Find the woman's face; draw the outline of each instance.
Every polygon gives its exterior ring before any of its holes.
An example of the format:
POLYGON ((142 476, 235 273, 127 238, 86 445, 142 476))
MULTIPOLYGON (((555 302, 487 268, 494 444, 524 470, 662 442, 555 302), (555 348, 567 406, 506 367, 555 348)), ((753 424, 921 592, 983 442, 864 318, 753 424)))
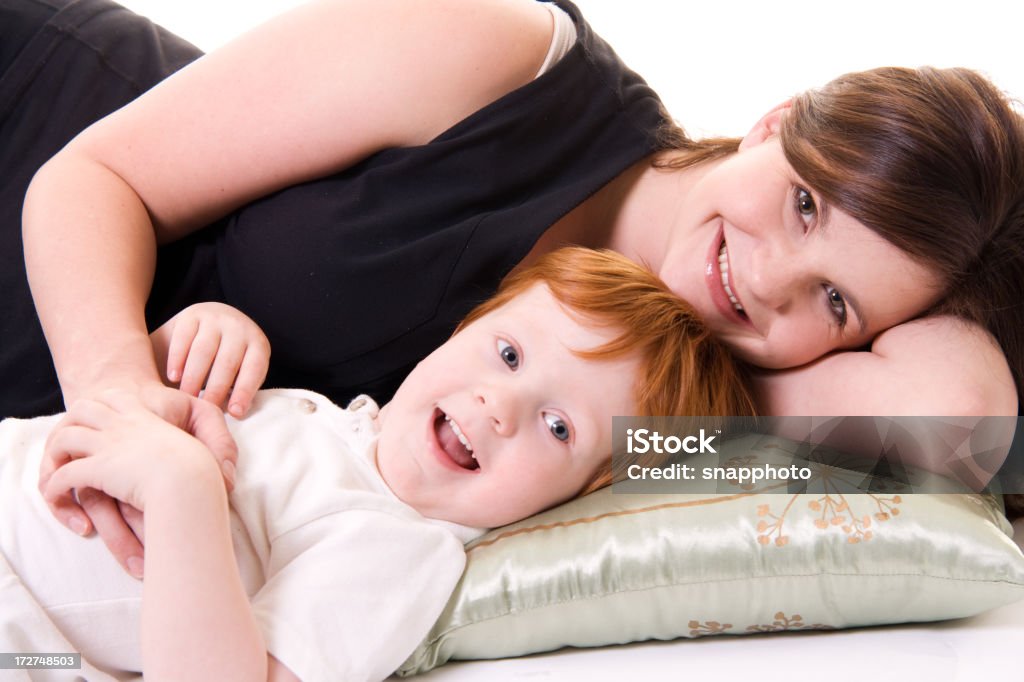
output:
POLYGON ((881 331, 916 316, 936 300, 941 290, 936 276, 873 231, 836 208, 825 206, 821 198, 798 177, 785 158, 778 136, 756 128, 745 140, 740 150, 708 170, 691 186, 675 217, 658 273, 668 285, 696 306, 712 329, 743 358, 767 369, 802 365, 834 350, 862 347, 881 331))

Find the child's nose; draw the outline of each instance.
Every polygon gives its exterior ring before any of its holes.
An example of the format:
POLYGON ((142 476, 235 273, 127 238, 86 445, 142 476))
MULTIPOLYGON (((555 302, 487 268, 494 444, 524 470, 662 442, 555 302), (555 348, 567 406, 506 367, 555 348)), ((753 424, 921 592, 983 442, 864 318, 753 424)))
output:
POLYGON ((485 418, 489 421, 491 426, 500 436, 512 436, 515 432, 519 421, 515 409, 516 400, 506 392, 494 387, 483 387, 476 392, 476 400, 483 410, 485 418))

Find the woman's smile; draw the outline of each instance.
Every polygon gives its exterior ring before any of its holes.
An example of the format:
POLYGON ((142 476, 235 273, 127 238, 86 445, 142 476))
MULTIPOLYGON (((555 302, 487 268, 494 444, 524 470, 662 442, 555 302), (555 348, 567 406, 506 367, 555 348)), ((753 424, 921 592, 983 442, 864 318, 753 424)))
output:
POLYGON ((718 260, 722 284, 730 301, 739 314, 743 314, 744 310, 740 302, 732 289, 727 247, 724 239, 719 252, 718 260))
POLYGON ((724 234, 721 224, 715 233, 708 250, 704 268, 705 280, 712 301, 716 308, 727 321, 750 329, 752 324, 738 295, 724 234))

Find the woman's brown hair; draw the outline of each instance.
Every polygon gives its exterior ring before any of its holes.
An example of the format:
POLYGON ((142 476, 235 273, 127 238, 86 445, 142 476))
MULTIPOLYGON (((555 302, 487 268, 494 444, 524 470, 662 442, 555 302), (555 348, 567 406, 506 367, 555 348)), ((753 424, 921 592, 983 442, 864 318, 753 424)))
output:
MULTIPOLYGON (((496 294, 471 312, 459 328, 502 306, 537 283, 546 285, 556 299, 585 323, 592 323, 618 331, 620 335, 600 347, 574 351, 582 357, 592 359, 611 358, 633 353, 640 354, 640 371, 635 384, 636 416, 748 416, 754 414, 754 404, 743 368, 714 336, 689 305, 677 296, 651 272, 614 251, 567 247, 546 254, 532 265, 506 278, 496 294)), ((581 493, 587 493, 609 484, 618 472, 604 467, 581 493)))
POLYGON ((795 98, 781 128, 782 146, 795 171, 829 202, 861 222, 938 274, 944 283, 946 294, 929 313, 958 315, 989 330, 1003 348, 1021 396, 1024 373, 1024 119, 1012 106, 1008 98, 984 77, 969 69, 903 68, 890 67, 846 75, 795 98))

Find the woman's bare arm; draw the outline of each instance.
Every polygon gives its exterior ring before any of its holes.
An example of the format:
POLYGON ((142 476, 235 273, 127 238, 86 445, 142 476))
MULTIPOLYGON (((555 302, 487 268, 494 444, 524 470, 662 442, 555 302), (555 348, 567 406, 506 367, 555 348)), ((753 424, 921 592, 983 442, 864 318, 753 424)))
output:
MULTIPOLYGON (((197 402, 161 384, 145 325, 144 308, 154 273, 156 246, 183 237, 247 202, 281 188, 346 167, 381 148, 425 143, 458 121, 534 77, 551 38, 551 16, 538 4, 524 0, 319 0, 289 12, 190 65, 133 102, 90 127, 38 171, 26 196, 23 229, 28 278, 67 403, 115 386, 145 396, 147 407, 195 433, 212 433, 225 447, 205 441, 222 460, 234 455, 224 424, 197 402)), ((104 512, 89 512, 90 519, 123 564, 141 548, 107 499, 104 512)), ((73 500, 51 506, 62 522, 87 533, 91 527, 73 500)))
POLYGON ((551 30, 549 13, 535 3, 518 0, 320 0, 293 10, 190 65, 132 103, 88 128, 39 171, 27 195, 24 224, 26 256, 31 286, 68 401, 100 384, 158 381, 143 323, 143 309, 153 275, 156 244, 176 240, 247 202, 281 188, 338 170, 384 147, 423 144, 474 111, 531 79, 544 57, 551 30))
POLYGON ((905 323, 884 332, 875 339, 869 351, 834 353, 803 367, 760 375, 757 379, 762 408, 767 414, 785 415, 954 416, 1013 416, 1017 414, 1017 392, 1006 360, 994 339, 981 328, 952 317, 929 317, 905 323))

